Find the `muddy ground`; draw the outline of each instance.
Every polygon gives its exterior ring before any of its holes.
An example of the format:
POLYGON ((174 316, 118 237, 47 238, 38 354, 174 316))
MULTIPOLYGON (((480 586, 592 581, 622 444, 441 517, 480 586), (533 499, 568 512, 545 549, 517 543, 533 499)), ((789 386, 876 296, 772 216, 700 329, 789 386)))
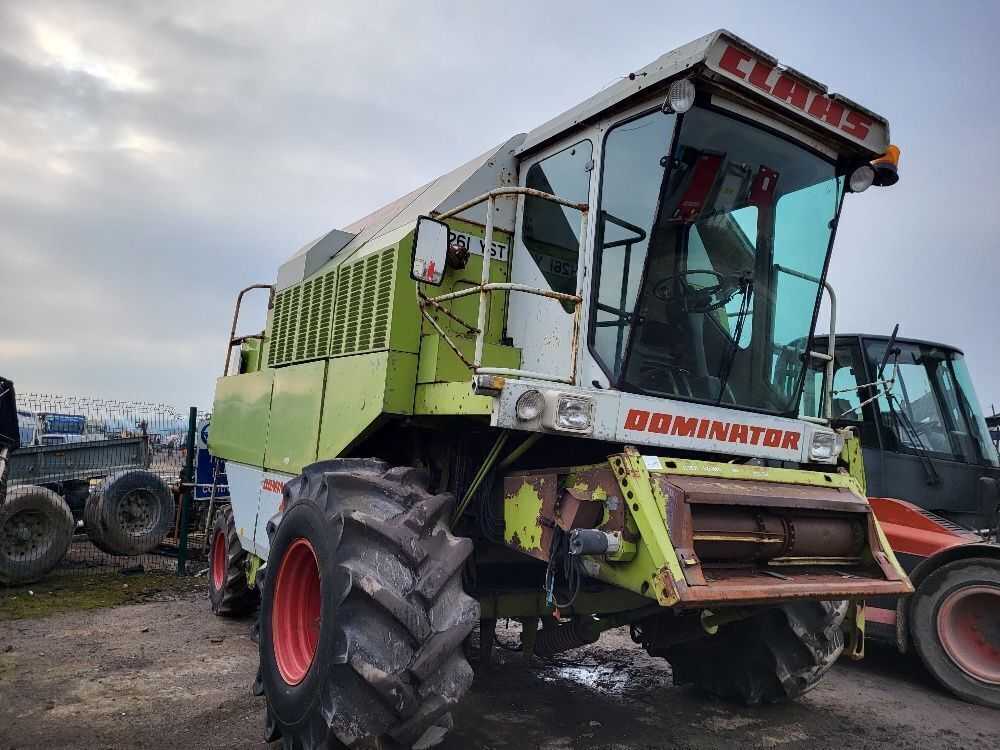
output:
MULTIPOLYGON (((915 660, 869 645, 869 658, 861 664, 840 662, 816 689, 793 704, 752 709, 707 701, 690 690, 673 687, 668 665, 639 651, 624 632, 611 632, 593 647, 571 652, 552 665, 524 665, 517 654, 504 651, 495 667, 476 666, 477 678, 471 693, 455 714, 456 729, 441 750, 465 748, 575 750, 754 748, 1000 748, 1000 712, 963 703, 938 688, 915 660)), ((248 692, 256 666, 255 646, 248 637, 250 620, 222 620, 210 614, 203 589, 147 591, 141 603, 53 614, 41 618, 0 621, 0 750, 36 748, 262 748, 263 702, 248 692)), ((500 638, 511 646, 517 639, 501 625, 500 638)))

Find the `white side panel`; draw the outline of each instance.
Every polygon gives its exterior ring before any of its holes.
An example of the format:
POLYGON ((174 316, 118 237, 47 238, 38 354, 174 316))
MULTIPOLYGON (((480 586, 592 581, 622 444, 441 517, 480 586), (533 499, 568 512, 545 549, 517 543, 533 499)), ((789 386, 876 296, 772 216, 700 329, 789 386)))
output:
POLYGON ((269 547, 266 529, 267 522, 278 512, 282 497, 281 493, 285 482, 293 477, 290 475, 266 472, 262 468, 227 462, 227 468, 233 513, 241 545, 247 550, 266 560, 269 547))
POLYGON ((593 429, 587 437, 622 443, 670 449, 703 451, 732 456, 745 456, 803 463, 809 462, 808 448, 814 433, 833 430, 799 420, 701 404, 612 391, 577 388, 521 379, 508 381, 495 401, 491 425, 524 430, 544 430, 541 421, 522 422, 517 419, 515 409, 517 398, 528 389, 587 397, 595 403, 593 429))
POLYGON ((263 472, 261 468, 239 464, 229 461, 227 465, 227 473, 230 489, 231 505, 238 534, 243 548, 250 551, 255 551, 253 543, 263 472))
POLYGON ((282 493, 285 483, 294 477, 292 475, 282 474, 268 471, 263 473, 261 483, 260 501, 256 519, 256 527, 254 539, 254 552, 265 561, 268 557, 269 551, 269 541, 267 533, 267 525, 269 521, 282 507, 282 493))

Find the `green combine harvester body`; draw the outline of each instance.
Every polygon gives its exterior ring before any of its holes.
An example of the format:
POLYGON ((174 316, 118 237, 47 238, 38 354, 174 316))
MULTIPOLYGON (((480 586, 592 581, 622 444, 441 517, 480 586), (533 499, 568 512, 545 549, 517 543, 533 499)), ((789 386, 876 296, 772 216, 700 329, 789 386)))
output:
MULTIPOLYGON (((310 243, 281 266, 270 290, 266 328, 259 334, 236 337, 237 308, 224 375, 218 380, 209 443, 213 455, 226 459, 233 507, 217 520, 213 540, 212 606, 221 614, 244 609, 264 569, 260 690, 268 696, 269 738, 314 748, 329 734, 348 746, 374 736, 401 746, 427 746, 448 730, 443 716, 472 679, 455 650, 481 617, 481 648, 488 659, 497 617, 523 618, 525 652, 547 655, 595 640, 601 630, 627 624, 648 652, 670 659, 677 680, 752 702, 790 697, 811 684, 844 647, 837 627, 850 601, 911 591, 854 476, 861 472, 840 434, 821 421, 795 417, 807 363, 828 356, 810 347, 837 219, 846 192, 894 182, 897 156, 884 120, 722 30, 680 48, 528 134, 518 136, 359 221, 310 243), (699 655, 721 629, 747 654, 763 619, 781 619, 764 630, 826 633, 808 678, 740 673, 757 667, 699 655), (384 614, 408 629, 413 657, 372 656, 380 647, 351 645, 384 614), (351 709, 347 683, 358 678, 380 697, 382 709, 351 709), (289 718, 308 701, 339 704, 347 721, 318 708, 301 721, 289 718), (742 676, 707 677, 708 661, 742 676), (400 566, 396 577, 381 570, 386 554, 400 566), (343 606, 354 614, 327 622, 343 606)), ((849 627, 858 652, 863 621, 856 606, 849 627)))

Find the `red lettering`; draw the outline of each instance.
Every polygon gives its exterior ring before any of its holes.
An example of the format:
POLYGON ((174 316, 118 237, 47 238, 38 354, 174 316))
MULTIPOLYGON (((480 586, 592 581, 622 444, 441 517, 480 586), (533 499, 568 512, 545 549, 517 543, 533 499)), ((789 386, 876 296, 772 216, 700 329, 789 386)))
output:
POLYGON ((263 478, 261 486, 263 491, 276 494, 281 494, 284 487, 284 483, 275 479, 263 478))
POLYGON ((750 443, 754 445, 760 444, 759 443, 761 436, 765 429, 761 427, 757 426, 749 426, 750 436, 750 443))
POLYGON ((856 112, 848 111, 844 124, 841 128, 843 131, 857 138, 862 141, 866 139, 873 124, 872 120, 856 112))
POLYGON ((670 430, 671 420, 671 415, 660 413, 653 413, 649 427, 649 431, 660 434, 668 434, 670 430))
POLYGON ((771 93, 771 88, 767 83, 767 79, 773 71, 773 68, 759 61, 756 61, 748 79, 751 84, 763 91, 767 93, 771 93))
POLYGON ((764 434, 763 445, 767 447, 779 447, 781 442, 782 430, 774 429, 767 429, 764 434))
POLYGON ((709 428, 711 424, 710 420, 701 419, 699 424, 697 436, 700 439, 705 439, 709 428))
POLYGON ((709 435, 709 439, 723 441, 727 441, 730 426, 729 423, 724 423, 716 421, 713 421, 709 435))
POLYGON ((748 431, 747 425, 734 423, 731 427, 728 439, 729 442, 736 442, 747 443, 748 431))
POLYGON ((678 416, 673 419, 673 427, 670 434, 681 436, 690 437, 695 436, 698 424, 698 418, 687 418, 678 416))
POLYGON ((842 106, 826 96, 816 95, 813 99, 808 108, 808 113, 817 119, 826 121, 835 127, 839 127, 843 118, 844 110, 842 106))
POLYGON ((789 102, 793 106, 801 110, 805 110, 810 92, 809 88, 803 84, 797 82, 785 75, 781 75, 773 87, 772 94, 778 99, 789 102))
POLYGON ((721 69, 729 72, 740 79, 745 79, 746 75, 739 67, 740 63, 751 61, 752 57, 748 54, 728 45, 720 59, 719 66, 721 69))
POLYGON ((785 431, 781 447, 796 451, 799 450, 799 444, 800 434, 795 432, 785 431))
POLYGON ((630 409, 625 420, 624 428, 630 430, 635 430, 640 431, 645 430, 650 416, 648 411, 634 409, 630 409))

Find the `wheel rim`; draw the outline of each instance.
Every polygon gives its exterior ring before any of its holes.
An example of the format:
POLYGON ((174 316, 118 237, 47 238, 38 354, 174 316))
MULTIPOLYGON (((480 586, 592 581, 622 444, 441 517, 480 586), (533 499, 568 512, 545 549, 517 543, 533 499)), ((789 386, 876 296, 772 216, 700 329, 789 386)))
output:
POLYGON ((157 518, 157 506, 156 499, 150 491, 144 489, 131 491, 123 497, 118 506, 118 519, 120 528, 129 535, 139 537, 146 535, 154 528, 157 518))
POLYGON ((1000 685, 1000 587, 985 585, 967 586, 952 593, 942 602, 937 615, 937 628, 944 650, 957 667, 973 678, 995 685, 1000 685))
POLYGON ((9 518, 0 530, 0 548, 7 557, 24 562, 40 556, 45 553, 52 536, 55 532, 55 522, 46 512, 30 509, 15 513, 9 518))
POLYGON ((321 586, 318 565, 314 550, 310 542, 303 538, 298 538, 292 542, 282 559, 277 574, 272 609, 272 640, 275 659, 282 678, 290 685, 298 685, 305 677, 313 661, 318 643, 321 608, 321 586))
POLYGON ((214 537, 212 549, 212 577, 214 586, 216 590, 220 590, 224 587, 227 566, 226 555, 226 534, 222 531, 218 531, 214 537))

